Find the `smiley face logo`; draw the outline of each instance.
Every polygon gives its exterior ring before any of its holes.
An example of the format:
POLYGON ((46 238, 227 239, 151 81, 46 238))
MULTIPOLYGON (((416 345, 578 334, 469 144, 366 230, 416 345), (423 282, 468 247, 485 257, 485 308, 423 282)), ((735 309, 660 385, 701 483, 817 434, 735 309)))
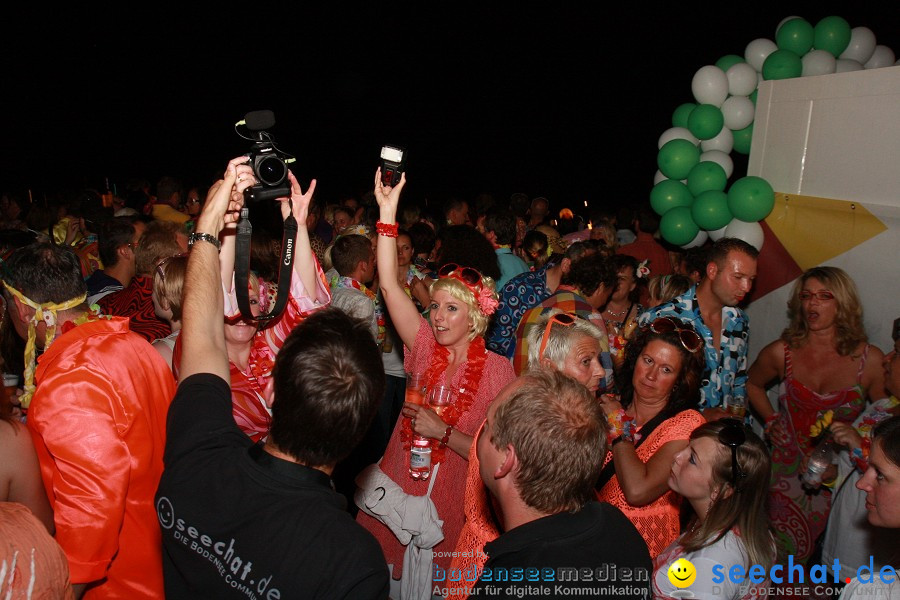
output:
POLYGON ((697 573, 693 564, 684 558, 680 558, 672 563, 667 572, 670 583, 677 588, 685 588, 693 584, 696 578, 697 573))
POLYGON ((174 525, 175 519, 174 509, 168 498, 163 496, 158 499, 157 506, 158 518, 161 526, 165 529, 169 529, 174 525))

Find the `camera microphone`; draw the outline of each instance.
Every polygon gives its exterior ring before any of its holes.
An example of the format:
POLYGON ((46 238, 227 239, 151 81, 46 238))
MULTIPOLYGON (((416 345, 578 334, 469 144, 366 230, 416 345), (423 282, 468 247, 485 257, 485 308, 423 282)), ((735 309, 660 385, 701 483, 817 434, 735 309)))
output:
POLYGON ((269 110, 260 110, 247 113, 242 121, 240 121, 235 125, 245 125, 250 131, 263 131, 272 128, 275 124, 275 119, 273 111, 269 110))

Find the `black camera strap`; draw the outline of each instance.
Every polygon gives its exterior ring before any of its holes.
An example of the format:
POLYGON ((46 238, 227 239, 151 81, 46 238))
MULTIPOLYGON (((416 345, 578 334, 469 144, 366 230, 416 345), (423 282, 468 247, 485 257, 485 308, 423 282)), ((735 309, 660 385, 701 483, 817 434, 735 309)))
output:
MULTIPOLYGON (((245 319, 259 321, 267 321, 277 318, 283 310, 289 298, 294 258, 294 250, 298 226, 297 222, 290 211, 284 222, 282 248, 276 302, 268 313, 253 317, 249 301, 249 283, 252 225, 249 219, 249 209, 245 207, 241 211, 241 216, 237 226, 235 266, 235 282, 236 294, 239 310, 245 319)), ((292 208, 290 198, 287 205, 292 208)))

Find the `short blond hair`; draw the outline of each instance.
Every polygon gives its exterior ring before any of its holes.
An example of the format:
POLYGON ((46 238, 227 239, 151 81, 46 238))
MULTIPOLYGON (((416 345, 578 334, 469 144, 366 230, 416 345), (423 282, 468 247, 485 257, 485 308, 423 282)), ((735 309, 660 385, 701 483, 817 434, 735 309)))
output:
MULTIPOLYGON (((442 277, 430 285, 430 294, 432 298, 437 291, 444 290, 454 298, 462 302, 468 307, 471 326, 468 340, 472 341, 476 337, 484 335, 490 322, 490 315, 486 315, 482 310, 473 292, 463 282, 451 277, 442 277)), ((490 290, 491 296, 494 300, 498 299, 495 289, 495 284, 492 278, 482 275, 481 288, 490 290)))

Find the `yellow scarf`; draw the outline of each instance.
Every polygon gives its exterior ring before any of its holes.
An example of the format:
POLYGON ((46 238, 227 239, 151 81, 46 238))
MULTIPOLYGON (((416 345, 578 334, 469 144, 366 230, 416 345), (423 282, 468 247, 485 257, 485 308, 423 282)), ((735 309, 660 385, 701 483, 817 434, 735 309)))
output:
POLYGON ((31 300, 4 281, 5 288, 22 303, 36 310, 29 324, 28 333, 24 356, 25 368, 24 375, 25 379, 24 388, 24 394, 20 399, 22 408, 28 409, 35 390, 34 378, 35 366, 35 349, 36 325, 41 321, 45 322, 47 327, 45 332, 44 351, 49 348, 56 335, 57 317, 57 311, 70 309, 78 306, 86 301, 86 293, 80 296, 58 304, 50 302, 40 304, 31 300))

